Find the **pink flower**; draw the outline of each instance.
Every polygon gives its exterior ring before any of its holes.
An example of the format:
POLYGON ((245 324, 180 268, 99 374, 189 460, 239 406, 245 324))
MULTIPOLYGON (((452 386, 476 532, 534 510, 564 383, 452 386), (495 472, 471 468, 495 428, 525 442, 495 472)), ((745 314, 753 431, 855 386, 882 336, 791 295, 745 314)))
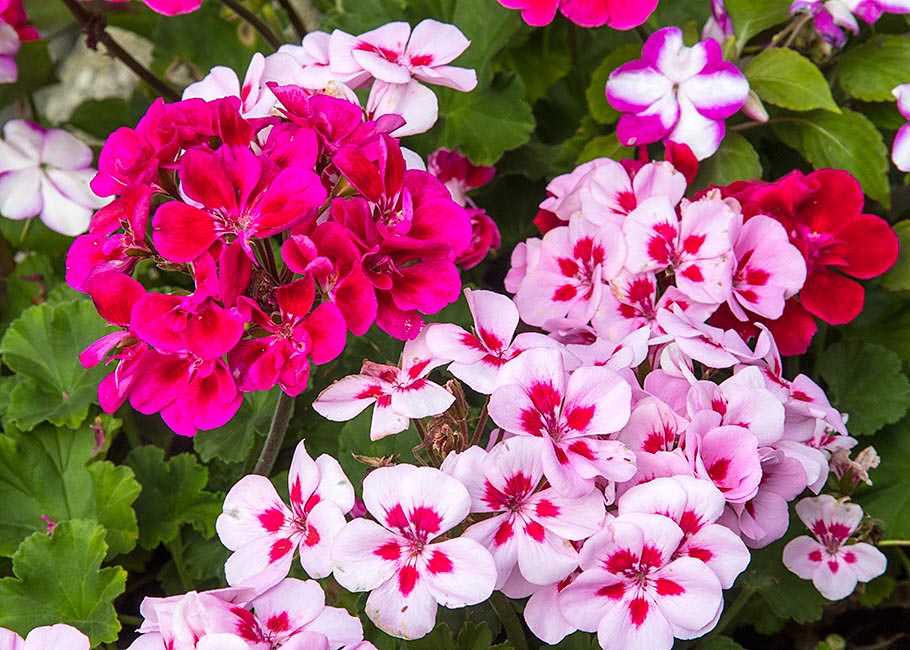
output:
POLYGON ((2 20, 0 20, 0 84, 16 83, 18 77, 18 70, 15 57, 19 50, 21 45, 19 36, 15 29, 10 25, 2 20))
POLYGON ((444 412, 454 401, 455 397, 444 388, 425 379, 431 370, 444 362, 428 350, 425 333, 406 343, 402 352, 400 367, 377 364, 369 361, 364 361, 361 374, 344 377, 323 390, 313 403, 313 408, 322 416, 334 421, 350 420, 370 405, 375 404, 370 431, 371 439, 376 440, 389 435, 403 431, 408 427, 410 419, 437 415, 444 412))
POLYGON ((785 566, 802 579, 811 579, 817 590, 828 600, 840 600, 850 595, 858 582, 866 582, 883 573, 886 568, 886 557, 872 545, 863 542, 847 543, 851 535, 855 532, 864 515, 860 506, 826 495, 803 499, 796 504, 796 512, 805 525, 811 530, 816 540, 804 535, 791 540, 784 549, 782 558, 785 566))
MULTIPOLYGON (((148 7, 157 13, 167 16, 171 16, 189 13, 196 11, 202 5, 202 0, 142 0, 148 7)), ((127 2, 130 0, 108 0, 112 2, 127 2)))
POLYGON ((253 587, 260 591, 286 577, 290 569, 295 550, 299 550, 300 564, 312 578, 324 578, 332 572, 330 553, 334 538, 345 524, 344 516, 354 506, 354 489, 336 459, 324 454, 313 461, 301 441, 297 446, 288 477, 290 509, 282 502, 271 482, 265 476, 247 475, 233 486, 226 496, 222 513, 216 523, 217 532, 223 544, 233 552, 225 566, 226 579, 232 586, 253 587))
POLYGON ((66 131, 58 129, 46 129, 32 122, 16 119, 6 123, 3 130, 4 139, 0 141, 0 212, 7 218, 18 220, 38 216, 51 229, 69 236, 74 236, 86 231, 93 211, 105 205, 107 201, 96 196, 88 185, 95 171, 90 167, 93 155, 89 147, 66 131))
POLYGON ((604 530, 587 541, 580 554, 582 573, 559 594, 559 603, 562 613, 570 623, 585 631, 597 631, 601 647, 621 647, 627 650, 670 650, 675 638, 688 639, 703 635, 716 623, 723 605, 722 589, 719 580, 705 563, 691 556, 676 557, 677 550, 685 538, 684 531, 670 518, 658 514, 626 513, 608 522, 604 530))
POLYGON ((624 64, 612 72, 606 87, 607 98, 612 106, 623 113, 617 126, 617 135, 625 146, 639 145, 664 140, 688 145, 699 160, 707 158, 717 150, 724 136, 724 120, 742 107, 748 95, 748 82, 736 66, 723 60, 719 44, 712 39, 703 40, 691 48, 684 47, 681 29, 668 26, 652 34, 644 45, 641 59, 624 64))
POLYGON ((438 604, 454 609, 481 602, 491 595, 496 579, 496 567, 489 553, 479 544, 471 539, 457 538, 435 543, 431 541, 460 523, 468 515, 471 500, 465 487, 455 479, 433 468, 399 465, 375 470, 363 481, 363 498, 367 509, 376 521, 360 518, 349 522, 336 538, 332 553, 335 579, 345 588, 352 592, 371 591, 366 603, 366 614, 379 628, 394 636, 408 639, 421 638, 434 628, 438 604))
POLYGON ((646 0, 642 2, 631 3, 618 0, 499 0, 502 5, 509 8, 522 10, 522 19, 530 25, 537 26, 547 25, 554 19, 557 9, 571 21, 584 27, 598 27, 606 25, 619 30, 628 30, 644 23, 657 6, 657 0, 646 0))
POLYGON ((443 182, 449 190, 454 201, 463 206, 473 204, 465 194, 469 191, 485 185, 491 181, 495 173, 495 168, 491 166, 480 166, 472 164, 469 159, 456 150, 441 148, 430 154, 427 160, 427 171, 443 182))
POLYGON ((36 627, 29 632, 25 639, 14 632, 4 628, 0 628, 0 647, 4 650, 46 650, 51 647, 57 650, 89 650, 91 644, 88 637, 76 628, 65 624, 57 624, 50 626, 36 627))
POLYGON ((570 375, 566 371, 562 355, 559 350, 535 349, 524 353, 502 368, 489 404, 489 414, 496 424, 509 433, 533 437, 539 441, 543 472, 547 479, 559 493, 574 497, 582 497, 593 490, 596 477, 617 481, 628 480, 635 473, 634 454, 621 442, 604 438, 606 434, 616 433, 629 419, 632 388, 615 372, 603 367, 580 367, 570 375))
MULTIPOLYGON (((910 172, 910 122, 900 127, 895 136, 892 149, 892 159, 896 167, 900 170, 906 172, 910 172)), ((903 84, 894 88, 891 93, 896 97, 898 109, 905 119, 910 120, 910 84, 903 84)))

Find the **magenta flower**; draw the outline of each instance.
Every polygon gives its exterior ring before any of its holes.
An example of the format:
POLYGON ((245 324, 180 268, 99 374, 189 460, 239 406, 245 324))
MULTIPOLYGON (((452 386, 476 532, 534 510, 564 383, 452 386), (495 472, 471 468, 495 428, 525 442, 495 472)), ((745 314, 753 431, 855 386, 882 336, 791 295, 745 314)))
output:
POLYGON ((598 27, 606 25, 619 30, 628 30, 644 23, 657 6, 657 0, 646 0, 634 3, 621 0, 499 0, 500 4, 508 8, 521 10, 523 20, 530 25, 537 26, 547 25, 554 19, 557 9, 572 22, 584 27, 598 27))
MULTIPOLYGON (((892 159, 896 167, 900 170, 906 172, 910 172, 910 122, 900 127, 895 136, 892 148, 892 159)), ((910 84, 903 84, 893 88, 892 93, 897 101, 897 105, 898 109, 905 119, 910 120, 910 84)))
POLYGON ((298 550, 301 565, 310 577, 324 578, 332 572, 330 553, 334 538, 345 524, 344 516, 354 506, 354 489, 336 459, 324 454, 313 461, 301 441, 296 449, 288 477, 290 508, 282 502, 271 482, 265 476, 247 475, 232 487, 225 499, 223 510, 216 523, 217 532, 223 544, 233 552, 225 566, 226 580, 233 586, 255 588, 259 591, 285 578, 290 570, 294 554, 298 550))
POLYGON ((465 487, 455 479, 434 468, 399 465, 374 470, 363 481, 363 499, 367 509, 376 521, 359 518, 349 522, 336 538, 332 553, 335 580, 351 592, 371 591, 366 603, 366 614, 379 628, 394 636, 409 639, 422 637, 434 628, 438 604, 450 608, 458 608, 484 601, 491 595, 496 579, 496 567, 489 553, 479 544, 471 539, 459 538, 433 543, 432 540, 457 526, 469 513, 471 500, 465 487))
POLYGON ((15 58, 21 46, 19 35, 13 27, 4 21, 0 19, 0 84, 15 83, 18 78, 18 69, 15 58))
POLYGON ((26 120, 10 120, 3 128, 4 139, 0 140, 0 213, 7 218, 18 220, 38 216, 51 229, 69 236, 75 236, 86 231, 93 211, 105 205, 107 201, 96 196, 88 186, 95 171, 90 167, 93 156, 90 148, 68 132, 58 129, 47 129, 26 120))
POLYGON ((785 566, 802 579, 811 579, 817 590, 828 600, 840 600, 850 595, 855 589, 857 582, 867 582, 886 571, 886 557, 872 545, 862 542, 848 543, 849 538, 855 532, 864 515, 860 506, 826 495, 802 499, 796 504, 796 512, 805 525, 811 530, 816 540, 804 535, 791 540, 784 549, 782 559, 785 566))
POLYGON ((624 64, 612 72, 606 86, 607 99, 612 106, 623 113, 617 125, 617 135, 625 146, 642 145, 662 140, 688 145, 699 160, 710 157, 718 148, 725 134, 724 120, 742 107, 748 95, 749 85, 742 73, 733 64, 723 61, 720 45, 712 39, 703 40, 690 48, 684 45, 681 29, 669 26, 652 34, 644 45, 641 59, 624 64))
POLYGON ((4 650, 45 650, 50 647, 59 650, 89 650, 90 642, 87 636, 77 629, 69 625, 63 624, 49 626, 36 627, 29 632, 25 639, 14 632, 4 628, 0 628, 0 647, 4 650))
MULTIPOLYGON (((202 5, 202 0, 142 0, 148 7, 157 13, 167 16, 171 16, 189 13, 196 11, 202 5)), ((127 2, 130 0, 108 0, 112 2, 127 2)))
POLYGON ((676 553, 685 536, 683 530, 669 518, 658 514, 626 513, 608 522, 604 530, 587 541, 580 554, 582 573, 559 594, 559 603, 562 613, 570 623, 585 631, 597 631, 601 647, 620 647, 626 650, 670 650, 675 638, 687 639, 699 637, 715 625, 723 605, 722 588, 718 579, 705 563, 691 556, 678 557, 676 553))

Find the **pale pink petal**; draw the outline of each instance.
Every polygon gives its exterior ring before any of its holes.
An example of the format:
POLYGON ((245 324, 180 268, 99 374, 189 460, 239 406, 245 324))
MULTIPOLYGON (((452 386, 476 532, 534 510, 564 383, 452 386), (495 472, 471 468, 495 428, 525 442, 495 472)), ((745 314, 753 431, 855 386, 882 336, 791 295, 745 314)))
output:
MULTIPOLYGON (((215 633, 213 634, 207 634, 198 640, 195 646, 195 650, 249 650, 250 646, 243 638, 231 633, 215 633)), ((135 644, 130 647, 136 647, 135 644)), ((166 647, 164 644, 160 647, 166 647)))
POLYGON ((802 579, 811 579, 825 557, 825 548, 817 541, 804 535, 793 539, 784 547, 782 555, 782 562, 786 568, 802 579))
POLYGON ((406 56, 411 67, 430 66, 436 66, 450 63, 468 48, 470 42, 456 26, 430 19, 426 19, 417 24, 414 28, 407 45, 406 56))
POLYGON ((859 582, 867 582, 884 573, 887 567, 887 559, 881 551, 869 544, 861 542, 842 547, 841 556, 845 564, 854 574, 859 582))
POLYGON ((515 517, 509 513, 489 518, 472 525, 464 532, 463 537, 475 541, 489 551, 493 559, 497 576, 495 587, 502 588, 518 561, 518 546, 515 517))
POLYGON ((287 536, 274 535, 261 537, 238 547, 225 563, 225 578, 230 586, 250 588, 262 591, 278 583, 288 575, 292 565, 296 542, 287 536))
POLYGON ((589 632, 596 631, 599 623, 610 610, 618 609, 618 603, 624 590, 624 582, 601 569, 597 568, 583 573, 559 593, 558 601, 560 610, 565 620, 578 629, 589 632), (619 598, 614 596, 614 592, 619 592, 619 598), (615 585, 615 591, 608 588, 615 585))
POLYGON ((57 624, 50 626, 39 627, 31 630, 25 639, 23 650, 48 650, 52 648, 59 650, 89 650, 90 646, 89 638, 79 630, 69 625, 63 624, 57 624))
POLYGON ((438 415, 446 411, 456 398, 450 392, 437 384, 427 381, 419 383, 415 382, 409 386, 396 389, 392 394, 391 401, 391 408, 397 412, 409 418, 419 418, 438 415))
POLYGON ((325 607, 319 616, 306 626, 307 631, 320 633, 327 637, 333 650, 342 647, 350 646, 363 640, 363 629, 360 619, 350 614, 345 610, 337 607, 325 607))
POLYGON ((717 577, 703 562, 691 557, 682 557, 670 563, 655 574, 657 594, 656 605, 673 628, 675 636, 687 639, 693 635, 686 633, 703 630, 714 618, 723 604, 722 587, 717 577))
POLYGON ((343 514, 349 513, 355 501, 353 486, 336 459, 326 454, 321 454, 315 462, 319 472, 319 482, 316 492, 323 501, 327 499, 338 505, 343 514))
POLYGON ((569 378, 562 415, 569 436, 582 435, 599 435, 617 432, 628 422, 631 409, 632 390, 630 385, 616 372, 604 367, 581 367, 574 371, 569 378))
POLYGON ((422 67, 414 68, 412 72, 415 78, 430 84, 451 88, 464 92, 471 92, 477 85, 477 76, 475 70, 461 67, 444 65, 436 67, 422 67))
POLYGON ((373 590, 390 579, 397 571, 399 560, 392 551, 404 540, 386 530, 374 522, 360 517, 349 522, 336 537, 331 553, 334 568, 333 572, 335 580, 345 589, 355 592, 373 590))
POLYGON ((293 578, 287 578, 277 585, 254 599, 250 604, 255 611, 258 619, 264 622, 279 618, 285 623, 288 629, 292 630, 305 627, 317 618, 325 609, 325 595, 319 583, 313 580, 301 580, 293 578))
POLYGON ((543 586, 533 593, 524 608, 523 615, 526 623, 535 636, 546 643, 552 645, 559 643, 563 638, 577 629, 567 621, 562 614, 558 604, 559 588, 565 581, 559 583, 543 586))
POLYGON ((42 173, 38 168, 32 167, 16 171, 12 171, 0 176, 0 214, 9 219, 19 220, 39 215, 43 206, 41 189, 42 181, 42 173))
POLYGON ((455 608, 476 604, 490 597, 497 579, 497 571, 493 559, 487 550, 473 540, 465 538, 458 538, 426 546, 422 553, 423 566, 418 565, 421 575, 434 599, 444 607, 455 608))
POLYGON ((309 576, 315 578, 323 578, 329 575, 332 571, 331 551, 333 542, 339 532, 344 528, 346 521, 342 510, 333 501, 323 501, 313 506, 306 518, 306 534, 300 539, 299 550, 300 564, 309 576))
POLYGON ((578 567, 578 554, 571 543, 544 528, 537 521, 531 520, 523 525, 516 520, 517 531, 518 565, 523 577, 533 584, 544 585, 563 579, 578 567))
POLYGON ((910 124, 904 124, 896 133, 893 143, 891 157, 896 167, 900 170, 906 172, 910 172, 910 124))
POLYGON ((438 116, 438 100, 434 92, 409 76, 405 82, 397 83, 382 81, 375 81, 371 89, 366 108, 368 115, 373 119, 390 114, 399 115, 405 120, 405 124, 393 131, 391 135, 402 137, 427 132, 435 123, 438 116))
POLYGON ((291 520, 292 514, 281 500, 271 482, 265 477, 257 475, 249 475, 244 477, 233 486, 225 498, 223 509, 216 522, 216 529, 222 543, 231 550, 235 550, 251 541, 270 536, 276 533, 291 520))
POLYGON ((322 391, 313 403, 314 410, 325 418, 334 421, 346 421, 352 419, 376 400, 376 395, 379 390, 386 393, 386 390, 376 378, 359 375, 350 375, 338 380, 322 391))
POLYGON ((682 549, 682 554, 704 562, 718 578, 722 588, 729 589, 733 585, 736 578, 749 564, 751 556, 742 539, 727 527, 716 524, 709 524, 688 538, 684 543, 682 549))
POLYGON ((41 195, 42 207, 40 218, 50 229, 65 235, 73 237, 87 231, 93 210, 84 206, 64 195, 53 182, 46 178, 41 184, 41 195))
POLYGON ((824 560, 818 564, 812 575, 812 582, 821 595, 830 600, 840 600, 850 595, 856 589, 857 578, 845 563, 841 554, 835 555, 825 554, 824 560))
MULTIPOLYGON (((24 642, 21 636, 11 630, 0 628, 0 650, 24 650, 23 646, 24 642)), ((0 23, 1 25, 5 23, 0 23)))

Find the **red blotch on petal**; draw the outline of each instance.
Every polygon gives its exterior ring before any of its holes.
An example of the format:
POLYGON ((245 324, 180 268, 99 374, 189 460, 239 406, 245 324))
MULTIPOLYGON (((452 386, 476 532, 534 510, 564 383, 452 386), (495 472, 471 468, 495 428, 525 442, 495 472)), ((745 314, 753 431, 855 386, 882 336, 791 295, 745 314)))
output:
POLYGON ((560 515, 560 508, 548 500, 544 499, 538 502, 535 508, 536 514, 541 517, 555 517, 560 515))
POLYGON ((638 557, 632 553, 629 549, 620 549, 607 558, 605 565, 606 570, 615 574, 633 570, 638 562, 638 557))
POLYGON ((408 596, 413 590, 419 577, 419 575, 415 567, 410 565, 406 565, 400 568, 398 575, 398 584, 400 593, 404 596, 408 596))
POLYGON ((659 549, 650 545, 645 545, 642 550, 641 560, 641 564, 645 566, 655 567, 659 567, 663 565, 663 555, 659 549))
POLYGON ((395 542, 390 541, 384 544, 380 547, 374 550, 373 554, 378 556, 386 560, 393 561, 400 557, 400 546, 395 542))
POLYGON ((571 410, 566 417, 566 423, 568 427, 576 431, 583 431, 590 423, 593 417, 595 410, 595 405, 591 405, 584 407, 578 407, 571 410))
POLYGON ((279 614, 271 616, 266 623, 267 628, 271 631, 275 633, 283 632, 289 629, 289 621, 287 612, 280 612, 279 614))
POLYGON ((847 551, 843 556, 843 560, 848 564, 853 564, 858 560, 853 552, 847 551))
POLYGON ((320 541, 321 537, 316 528, 312 526, 307 527, 306 535, 303 541, 304 545, 310 547, 317 545, 320 541))
POLYGON ((271 563, 275 562, 289 552, 294 547, 290 539, 282 539, 275 542, 272 546, 269 552, 269 562, 271 563))
POLYGON ((621 598, 625 591, 625 585, 622 583, 616 583, 614 584, 608 585, 597 590, 596 595, 608 598, 613 600, 617 600, 621 598))
POLYGON ((574 298, 577 294, 577 289, 571 285, 563 285, 556 290, 553 294, 553 300, 557 302, 565 302, 574 298))
POLYGON ((673 596, 685 593, 685 589, 679 584, 671 580, 663 578, 658 578, 656 581, 656 590, 659 596, 673 596))
POLYGON ((706 563, 711 560, 714 556, 713 552, 707 549, 696 547, 690 547, 687 551, 687 555, 694 558, 702 561, 706 563))
POLYGON ((816 549, 809 553, 808 557, 810 561, 817 562, 822 562, 822 554, 820 550, 816 549))
POLYGON ((692 265, 687 267, 680 272, 680 275, 693 282, 699 283, 704 281, 704 277, 701 271, 698 266, 692 265))
POLYGON ((585 458, 592 461, 596 459, 596 456, 586 442, 579 440, 571 444, 568 449, 572 452, 585 458))
POLYGON ((635 627, 640 627, 646 619, 649 611, 649 602, 643 598, 637 598, 629 602, 629 606, 630 620, 635 627))
POLYGON ((511 522, 505 522, 497 530, 494 537, 494 545, 501 546, 514 536, 514 531, 511 522))
POLYGON ((525 532, 534 540, 538 542, 543 542, 545 535, 545 529, 538 523, 530 520, 525 527, 525 532))
POLYGON ((281 528, 284 523, 285 519, 284 513, 279 508, 271 508, 258 515, 258 519, 263 528, 267 531, 271 533, 277 532, 281 528))
POLYGON ((414 507, 410 518, 414 525, 416 531, 429 535, 439 531, 442 518, 436 511, 431 508, 423 506, 414 507))
POLYGON ((453 568, 453 564, 450 558, 444 553, 435 549, 427 565, 427 569, 433 574, 446 573, 452 572, 453 568))
POLYGON ((722 458, 718 460, 707 469, 708 475, 715 483, 724 480, 727 476, 729 470, 730 460, 722 458))

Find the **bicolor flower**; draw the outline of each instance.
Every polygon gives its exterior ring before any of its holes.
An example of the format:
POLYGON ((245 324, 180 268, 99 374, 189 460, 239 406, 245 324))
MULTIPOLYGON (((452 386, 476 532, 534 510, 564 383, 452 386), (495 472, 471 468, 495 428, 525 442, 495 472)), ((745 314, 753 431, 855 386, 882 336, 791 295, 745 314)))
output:
POLYGON ((310 577, 323 578, 331 573, 330 553, 333 539, 345 524, 344 516, 354 505, 354 489, 336 459, 324 454, 313 461, 301 440, 296 449, 288 477, 290 508, 281 500, 271 482, 265 476, 247 475, 235 484, 226 496, 222 513, 217 519, 216 528, 222 543, 233 552, 224 567, 228 583, 234 586, 253 587, 259 590, 276 583, 288 575, 296 549, 302 566, 310 577))
MULTIPOLYGON (((893 143, 891 157, 896 167, 900 170, 906 172, 910 172, 910 122, 900 127, 895 136, 893 143)), ((897 105, 898 109, 905 119, 910 120, 910 83, 900 85, 894 88, 892 92, 897 101, 897 105)))
POLYGON ((840 600, 850 595, 855 589, 857 582, 868 582, 886 570, 886 558, 880 551, 870 544, 862 542, 847 543, 863 519, 863 512, 859 505, 836 499, 829 494, 803 499, 796 504, 796 512, 805 525, 812 531, 815 539, 804 535, 791 540, 784 548, 782 559, 784 565, 802 579, 811 579, 817 590, 828 600, 840 600))
POLYGON ((420 638, 434 629, 438 604, 450 608, 458 608, 484 601, 491 595, 496 579, 496 567, 488 551, 475 541, 461 537, 440 542, 432 541, 458 524, 469 514, 471 500, 467 490, 459 481, 434 468, 398 465, 374 470, 363 482, 363 499, 367 510, 377 521, 359 518, 349 522, 336 538, 332 553, 335 580, 345 588, 354 592, 370 591, 365 610, 368 617, 381 629, 394 636, 407 639, 420 638))
POLYGON ((699 160, 710 157, 718 148, 725 134, 724 120, 740 109, 747 99, 749 86, 743 74, 731 63, 723 61, 720 45, 713 39, 704 40, 689 48, 684 45, 682 31, 676 27, 667 27, 652 34, 644 45, 641 59, 624 64, 612 72, 606 86, 607 99, 612 106, 623 113, 617 125, 617 135, 625 146, 641 145, 663 140, 688 145, 699 160))
POLYGON ((93 158, 92 149, 72 135, 62 129, 47 129, 27 120, 15 119, 6 123, 3 130, 4 139, 0 140, 0 212, 5 217, 16 220, 37 216, 51 229, 68 236, 73 236, 86 232, 93 211, 105 205, 107 201, 96 196, 88 186, 95 172, 90 166, 93 158))

